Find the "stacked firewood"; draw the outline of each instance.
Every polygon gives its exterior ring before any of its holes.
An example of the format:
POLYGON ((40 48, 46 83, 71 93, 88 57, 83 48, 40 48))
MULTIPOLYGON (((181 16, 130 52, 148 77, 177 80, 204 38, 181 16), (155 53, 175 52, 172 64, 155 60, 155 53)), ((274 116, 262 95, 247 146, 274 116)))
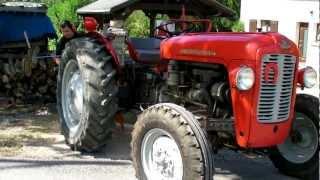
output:
POLYGON ((18 104, 22 104, 47 103, 55 101, 56 87, 56 79, 58 67, 51 59, 37 59, 36 61, 32 61, 29 73, 26 74, 24 62, 24 59, 14 58, 0 58, 0 97, 8 97, 13 103, 18 104))

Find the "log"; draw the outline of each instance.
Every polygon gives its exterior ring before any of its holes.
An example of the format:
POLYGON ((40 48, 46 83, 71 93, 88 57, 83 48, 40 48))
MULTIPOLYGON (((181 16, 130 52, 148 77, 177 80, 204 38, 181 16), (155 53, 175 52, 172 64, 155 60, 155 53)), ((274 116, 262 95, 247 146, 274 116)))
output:
POLYGON ((9 77, 5 74, 3 75, 2 76, 2 83, 6 84, 9 83, 9 77))
POLYGON ((0 58, 0 91, 2 95, 13 100, 15 104, 35 103, 40 102, 47 103, 51 103, 55 102, 56 84, 56 78, 58 70, 57 65, 50 61, 46 60, 41 60, 33 61, 32 66, 32 72, 30 76, 26 76, 23 70, 23 59, 21 58, 13 59, 15 58, 7 59, 0 58))

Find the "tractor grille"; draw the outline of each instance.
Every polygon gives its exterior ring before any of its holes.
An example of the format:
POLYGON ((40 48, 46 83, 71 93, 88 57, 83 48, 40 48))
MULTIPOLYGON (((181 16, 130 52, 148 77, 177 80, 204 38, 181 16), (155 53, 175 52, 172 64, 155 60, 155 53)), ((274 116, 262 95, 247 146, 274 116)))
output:
POLYGON ((260 89, 258 109, 258 120, 263 123, 268 123, 285 121, 289 118, 292 92, 294 76, 295 72, 295 65, 296 57, 289 55, 272 54, 268 54, 263 57, 262 62, 261 74, 260 85, 261 85, 260 89), (270 71, 266 70, 270 64, 276 65, 278 69, 278 77, 276 83, 270 83, 270 80, 266 81, 265 76, 269 79, 273 79, 275 75, 275 71, 273 70, 270 71))

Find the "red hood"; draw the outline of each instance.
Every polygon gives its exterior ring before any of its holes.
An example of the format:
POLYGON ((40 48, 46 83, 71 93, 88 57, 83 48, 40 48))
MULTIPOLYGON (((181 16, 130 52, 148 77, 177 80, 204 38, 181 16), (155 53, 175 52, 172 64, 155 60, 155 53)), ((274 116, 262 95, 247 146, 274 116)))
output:
POLYGON ((163 59, 186 60, 194 60, 206 62, 211 62, 215 59, 219 59, 225 61, 234 59, 256 60, 256 53, 259 48, 270 46, 277 46, 281 49, 285 49, 285 53, 289 53, 294 54, 298 53, 296 45, 291 41, 278 33, 200 33, 198 34, 188 34, 182 35, 164 40, 161 44, 161 55, 163 59), (285 48, 281 47, 281 43, 283 43, 283 41, 287 42, 287 46, 289 43, 290 48, 285 48))

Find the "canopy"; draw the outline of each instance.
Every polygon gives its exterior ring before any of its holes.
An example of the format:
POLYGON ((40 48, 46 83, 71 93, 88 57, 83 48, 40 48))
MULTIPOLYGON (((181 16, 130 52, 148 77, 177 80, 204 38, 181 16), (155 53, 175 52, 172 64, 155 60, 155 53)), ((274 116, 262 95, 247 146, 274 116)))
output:
POLYGON ((79 14, 108 14, 113 10, 119 6, 129 1, 127 0, 99 0, 97 1, 96 1, 83 7, 78 9, 77 12, 79 14))
POLYGON ((25 41, 24 31, 26 33, 30 41, 34 40, 38 40, 44 38, 56 38, 56 33, 51 21, 45 14, 31 13, 16 13, 0 12, 0 45, 4 43, 10 42, 25 41))
POLYGON ((206 17, 207 16, 234 17, 235 12, 229 8, 223 5, 216 0, 99 0, 92 3, 77 10, 77 13, 81 15, 89 15, 98 14, 111 15, 116 18, 119 18, 120 15, 124 17, 129 14, 134 10, 142 10, 148 13, 160 13, 171 15, 177 14, 180 15, 181 13, 182 5, 184 5, 188 15, 194 15, 206 17))

